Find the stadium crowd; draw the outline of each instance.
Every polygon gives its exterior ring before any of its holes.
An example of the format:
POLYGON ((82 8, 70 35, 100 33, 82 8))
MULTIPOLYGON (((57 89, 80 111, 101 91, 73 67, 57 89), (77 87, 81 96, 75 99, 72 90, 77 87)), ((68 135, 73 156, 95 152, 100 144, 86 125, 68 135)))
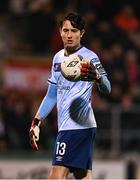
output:
MULTIPOLYGON (((62 48, 62 44, 58 29, 58 23, 62 16, 68 12, 75 11, 80 13, 85 17, 87 24, 87 31, 83 40, 83 44, 96 52, 107 72, 112 85, 112 92, 110 96, 105 97, 95 91, 93 105, 96 111, 104 110, 108 108, 113 104, 121 106, 126 110, 134 106, 140 104, 140 14, 139 7, 136 0, 131 1, 127 0, 123 1, 119 0, 114 2, 110 0, 103 1, 103 0, 76 0, 63 0, 59 1, 51 0, 1 0, 0 5, 0 56, 1 62, 5 55, 26 55, 24 54, 32 55, 51 56, 62 48)), ((9 149, 21 149, 30 150, 28 139, 28 132, 33 115, 33 97, 23 97, 22 95, 12 92, 5 92, 1 78, 0 101, 0 151, 6 151, 9 149)), ((49 115, 47 125, 45 121, 42 130, 41 137, 47 136, 47 140, 40 137, 42 148, 51 148, 54 141, 57 129, 55 121, 56 112, 49 115)), ((133 125, 136 127, 140 125, 139 121, 138 124, 133 125)), ((129 121, 131 128, 132 122, 134 121, 129 121)))

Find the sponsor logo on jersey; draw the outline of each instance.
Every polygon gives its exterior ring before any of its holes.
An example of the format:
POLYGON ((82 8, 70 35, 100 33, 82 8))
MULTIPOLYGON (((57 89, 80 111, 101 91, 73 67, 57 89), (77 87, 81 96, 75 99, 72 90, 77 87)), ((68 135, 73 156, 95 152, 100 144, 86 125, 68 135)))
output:
POLYGON ((55 63, 54 66, 54 71, 56 72, 60 72, 61 68, 61 63, 55 63))
POLYGON ((70 88, 70 86, 63 85, 62 81, 60 80, 58 84, 58 89, 61 90, 69 90, 70 88))
POLYGON ((70 86, 58 86, 58 89, 61 90, 69 90, 70 88, 70 86))

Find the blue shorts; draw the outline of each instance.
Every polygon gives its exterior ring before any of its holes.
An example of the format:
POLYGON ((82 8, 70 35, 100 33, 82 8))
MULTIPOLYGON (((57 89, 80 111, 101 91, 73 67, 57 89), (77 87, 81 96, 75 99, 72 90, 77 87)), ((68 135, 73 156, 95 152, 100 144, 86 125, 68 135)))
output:
POLYGON ((69 130, 67 130, 58 132, 58 134, 55 145, 53 156, 52 165, 58 165, 67 167, 71 169, 75 168, 84 169, 92 169, 92 161, 93 155, 95 136, 96 132, 96 128, 90 128, 88 129, 69 130))

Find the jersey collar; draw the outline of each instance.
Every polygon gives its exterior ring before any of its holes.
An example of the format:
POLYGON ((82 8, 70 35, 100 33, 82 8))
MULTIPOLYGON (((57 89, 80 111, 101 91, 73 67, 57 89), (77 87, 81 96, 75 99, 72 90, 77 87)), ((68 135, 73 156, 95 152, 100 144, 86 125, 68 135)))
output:
POLYGON ((64 51, 64 56, 69 56, 69 55, 74 53, 80 50, 83 46, 81 44, 81 46, 70 53, 71 54, 66 55, 64 51))

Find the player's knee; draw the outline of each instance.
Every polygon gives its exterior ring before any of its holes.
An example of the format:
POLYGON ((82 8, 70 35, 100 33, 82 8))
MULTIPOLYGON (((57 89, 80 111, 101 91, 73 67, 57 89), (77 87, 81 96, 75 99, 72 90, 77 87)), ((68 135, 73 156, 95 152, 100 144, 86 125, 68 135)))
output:
POLYGON ((66 170, 61 168, 60 166, 60 168, 56 167, 53 167, 50 172, 49 177, 49 179, 66 179, 68 174, 68 170, 66 168, 66 170))
POLYGON ((66 179, 68 177, 65 175, 60 173, 50 172, 49 177, 49 179, 66 179))

